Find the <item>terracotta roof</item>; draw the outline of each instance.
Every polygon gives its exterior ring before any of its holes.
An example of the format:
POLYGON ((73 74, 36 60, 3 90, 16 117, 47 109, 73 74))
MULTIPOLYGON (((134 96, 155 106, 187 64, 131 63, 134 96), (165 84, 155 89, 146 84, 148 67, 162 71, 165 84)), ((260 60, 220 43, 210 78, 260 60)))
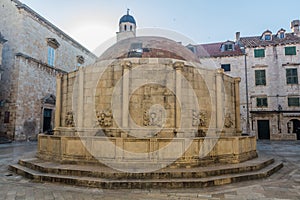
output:
POLYGON ((241 37, 240 40, 241 44, 245 46, 246 47, 257 47, 261 46, 261 47, 273 45, 284 45, 291 44, 300 43, 300 37, 297 36, 292 33, 286 33, 285 36, 285 38, 281 39, 276 36, 277 35, 272 35, 272 40, 268 41, 263 40, 262 41, 261 36, 245 37, 241 37))
POLYGON ((233 51, 222 51, 221 48, 222 44, 224 44, 224 42, 220 42, 218 43, 204 44, 196 45, 196 54, 199 58, 210 57, 221 57, 232 56, 236 56, 243 55, 243 53, 238 45, 235 45, 233 51))

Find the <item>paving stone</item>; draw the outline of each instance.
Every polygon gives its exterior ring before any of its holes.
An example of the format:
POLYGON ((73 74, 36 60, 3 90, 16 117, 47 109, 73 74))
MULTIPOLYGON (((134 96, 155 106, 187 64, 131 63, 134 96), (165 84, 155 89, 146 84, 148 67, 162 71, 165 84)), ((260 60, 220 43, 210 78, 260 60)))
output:
MULTIPOLYGON (((300 171, 299 169, 300 163, 299 159, 294 158, 295 154, 300 155, 300 143, 290 142, 270 142, 258 141, 258 150, 266 155, 274 156, 277 160, 286 160, 286 165, 281 170, 267 179, 250 181, 209 188, 177 189, 172 190, 164 189, 136 190, 101 190, 93 188, 76 187, 50 183, 45 184, 32 182, 25 178, 14 175, 11 177, 0 176, 0 199, 14 199, 29 198, 31 194, 33 199, 42 200, 47 198, 52 199, 72 200, 83 199, 113 199, 126 199, 130 200, 141 199, 156 199, 160 200, 173 199, 204 199, 213 200, 217 199, 224 200, 233 199, 240 200, 245 199, 249 200, 253 199, 264 200, 289 199, 295 200, 300 199, 300 186, 299 179, 300 171), (290 157, 288 152, 292 153, 290 157)), ((34 153, 36 149, 35 145, 27 146, 25 143, 21 151, 16 150, 22 146, 14 146, 11 144, 5 147, 0 146, 0 152, 3 150, 10 150, 5 154, 1 153, 0 166, 1 172, 8 173, 7 166, 9 164, 15 163, 20 159, 32 152, 34 153), (24 152, 24 146, 26 147, 24 152), (13 155, 11 152, 15 152, 13 155)))

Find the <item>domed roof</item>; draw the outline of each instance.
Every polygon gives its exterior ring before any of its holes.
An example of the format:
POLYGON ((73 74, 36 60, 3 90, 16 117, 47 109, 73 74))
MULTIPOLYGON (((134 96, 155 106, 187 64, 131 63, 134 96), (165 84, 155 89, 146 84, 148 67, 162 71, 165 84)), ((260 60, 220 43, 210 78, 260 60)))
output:
POLYGON ((129 15, 129 8, 127 11, 127 14, 121 17, 120 22, 119 20, 119 24, 128 22, 131 23, 135 24, 136 26, 136 22, 133 16, 129 15))
POLYGON ((140 36, 142 37, 138 37, 121 40, 106 50, 98 59, 98 61, 104 60, 108 60, 128 58, 132 57, 149 58, 167 58, 176 59, 194 62, 200 62, 198 58, 187 48, 181 44, 172 40, 166 38, 160 37, 144 36, 140 36))

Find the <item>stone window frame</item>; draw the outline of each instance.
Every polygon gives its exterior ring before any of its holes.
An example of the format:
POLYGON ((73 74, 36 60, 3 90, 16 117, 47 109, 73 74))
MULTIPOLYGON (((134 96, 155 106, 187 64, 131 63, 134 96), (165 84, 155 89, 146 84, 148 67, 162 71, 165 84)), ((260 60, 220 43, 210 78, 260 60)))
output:
POLYGON ((286 71, 286 84, 290 85, 293 84, 298 84, 298 69, 296 68, 287 68, 286 71))
POLYGON ((262 108, 263 107, 268 107, 268 100, 267 96, 263 96, 259 97, 256 97, 256 107, 262 108))
POLYGON ((266 86, 266 70, 262 69, 258 69, 260 70, 254 70, 255 72, 255 85, 258 86, 266 86))
POLYGON ((254 49, 254 58, 261 58, 265 57, 265 49, 264 48, 262 49, 254 49))
POLYGON ((290 56, 297 55, 297 51, 296 46, 287 46, 283 49, 285 49, 285 56, 290 56))
POLYGON ((288 103, 288 107, 300 107, 300 98, 298 97, 293 96, 289 96, 288 98, 287 96, 288 103))
POLYGON ((47 38, 47 64, 52 67, 54 67, 55 63, 56 53, 56 49, 59 48, 60 45, 58 41, 54 38, 47 38))

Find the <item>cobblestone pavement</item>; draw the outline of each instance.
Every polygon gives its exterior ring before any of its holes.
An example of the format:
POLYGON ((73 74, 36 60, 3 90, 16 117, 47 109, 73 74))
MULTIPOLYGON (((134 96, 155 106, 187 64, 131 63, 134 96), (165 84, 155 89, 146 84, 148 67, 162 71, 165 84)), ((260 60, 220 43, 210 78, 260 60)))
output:
POLYGON ((21 158, 34 157, 36 150, 36 143, 10 144, 0 144, 0 200, 5 199, 59 199, 59 200, 70 199, 74 200, 81 199, 126 199, 130 200, 137 199, 208 199, 212 200, 223 199, 235 199, 239 200, 248 199, 265 199, 269 200, 278 199, 300 199, 300 141, 286 142, 282 141, 278 142, 262 141, 258 141, 258 150, 259 154, 273 155, 278 160, 284 161, 284 167, 277 173, 266 179, 236 183, 223 186, 204 188, 182 189, 173 189, 169 190, 165 189, 155 190, 106 190, 91 188, 66 186, 61 184, 53 183, 36 183, 17 175, 13 174, 7 170, 8 164, 15 163, 21 158))

